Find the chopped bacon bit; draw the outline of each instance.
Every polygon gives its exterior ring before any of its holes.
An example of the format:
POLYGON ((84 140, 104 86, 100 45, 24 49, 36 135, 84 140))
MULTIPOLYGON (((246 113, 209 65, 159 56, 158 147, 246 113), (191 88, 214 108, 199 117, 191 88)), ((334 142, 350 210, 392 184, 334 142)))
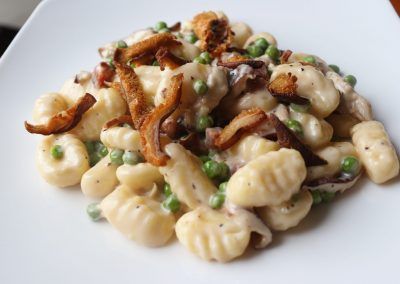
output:
POLYGON ((233 39, 233 34, 230 28, 228 23, 225 19, 219 18, 216 13, 211 11, 201 13, 195 16, 192 22, 195 34, 201 41, 201 49, 208 51, 215 57, 217 57, 228 48, 233 39))
POLYGON ((243 111, 238 115, 226 126, 224 128, 218 137, 215 139, 214 144, 215 147, 220 150, 224 150, 230 147, 236 143, 245 132, 248 132, 253 129, 268 118, 264 111, 258 108, 254 108, 252 109, 243 111))
POLYGON ((132 117, 129 115, 122 115, 122 116, 115 118, 106 122, 104 125, 102 130, 104 131, 115 126, 121 125, 125 123, 129 124, 130 126, 134 127, 133 120, 132 122, 132 117))
POLYGON ((169 29, 169 30, 173 32, 177 32, 179 31, 181 27, 181 23, 179 22, 178 22, 173 25, 167 28, 169 29))
POLYGON ((122 92, 125 99, 128 105, 135 129, 139 129, 145 118, 145 116, 151 111, 147 105, 145 95, 138 77, 132 68, 124 64, 120 64, 119 62, 115 62, 116 69, 121 81, 122 92))
POLYGON ((157 52, 155 56, 159 64, 162 71, 167 67, 171 69, 174 69, 189 62, 181 58, 176 56, 166 48, 165 47, 161 47, 157 52))
POLYGON ((156 166, 164 166, 169 158, 161 149, 160 140, 160 127, 164 120, 174 112, 179 105, 182 92, 183 73, 181 73, 172 77, 171 81, 166 93, 166 98, 164 103, 154 108, 144 121, 140 128, 141 143, 143 148, 143 153, 147 161, 156 166))
POLYGON ((114 57, 114 61, 121 63, 126 63, 132 59, 145 54, 149 54, 154 55, 160 47, 167 47, 167 48, 179 46, 182 44, 178 41, 175 36, 169 33, 159 33, 130 46, 127 48, 117 49, 114 57))
POLYGON ((75 127, 79 123, 81 119, 83 114, 91 107, 96 103, 96 100, 91 94, 87 93, 80 98, 73 106, 68 109, 57 114, 50 118, 46 124, 36 125, 32 125, 25 121, 25 127, 28 132, 32 133, 45 135, 58 134, 63 133, 69 131, 75 127))
POLYGON ((197 155, 199 155, 203 154, 207 152, 207 148, 205 146, 199 134, 195 132, 190 132, 189 134, 179 139, 178 142, 180 144, 188 150, 197 155))
POLYGON ((283 51, 280 57, 280 63, 283 64, 287 63, 289 58, 293 52, 290 50, 286 50, 284 51, 283 51))
POLYGON ((186 133, 186 129, 182 123, 182 117, 178 117, 170 116, 162 123, 161 127, 161 131, 167 135, 168 137, 172 139, 176 139, 180 137, 186 133))
MULTIPOLYGON (((155 58, 156 57, 152 54, 148 53, 144 53, 134 58, 133 58, 129 61, 129 65, 130 65, 134 64, 136 68, 137 67, 144 65, 151 65, 153 62, 155 58)), ((122 50, 117 50, 116 53, 120 53, 121 51, 122 50)))
POLYGON ((277 141, 282 147, 295 149, 295 150, 299 151, 303 158, 307 167, 312 166, 326 165, 328 161, 326 161, 315 154, 297 138, 295 134, 288 128, 287 128, 285 124, 281 122, 277 116, 271 113, 269 116, 269 120, 271 121, 275 128, 277 136, 277 141))
POLYGON ((268 89, 270 91, 271 95, 278 99, 281 103, 293 103, 301 105, 309 104, 309 100, 296 94, 296 91, 298 86, 296 83, 297 77, 293 75, 290 72, 287 74, 284 73, 279 75, 269 84, 268 89))
POLYGON ((341 176, 327 177, 323 177, 310 181, 305 182, 302 187, 302 190, 318 190, 328 192, 343 192, 347 189, 352 188, 362 175, 362 171, 358 175, 354 176, 341 176))
POLYGON ((254 68, 260 68, 264 66, 266 64, 262 61, 258 60, 245 59, 243 60, 233 61, 229 60, 228 62, 218 62, 217 64, 218 66, 222 66, 230 69, 234 69, 243 64, 248 65, 254 68))
POLYGON ((112 82, 115 75, 115 71, 110 65, 105 62, 100 62, 95 68, 93 72, 93 81, 94 83, 97 88, 101 88, 106 86, 106 82, 112 82))

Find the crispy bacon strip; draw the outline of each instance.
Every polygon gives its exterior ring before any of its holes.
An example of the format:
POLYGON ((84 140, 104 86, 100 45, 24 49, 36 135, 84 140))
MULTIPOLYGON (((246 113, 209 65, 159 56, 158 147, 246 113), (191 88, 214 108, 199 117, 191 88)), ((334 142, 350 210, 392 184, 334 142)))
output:
POLYGON ((91 107, 96 103, 96 100, 91 94, 87 93, 80 98, 73 106, 68 109, 57 114, 50 118, 46 124, 36 125, 32 125, 25 121, 25 127, 28 132, 38 134, 47 135, 63 133, 69 131, 75 127, 79 123, 81 119, 83 114, 91 107))
POLYGON ((228 22, 224 19, 218 18, 217 14, 211 11, 201 13, 195 16, 192 22, 194 31, 197 36, 201 41, 201 48, 210 52, 214 57, 218 57, 222 52, 226 51, 233 39, 233 34, 229 26, 228 22))
POLYGON ((165 47, 161 47, 157 52, 155 56, 159 64, 162 71, 167 67, 171 69, 174 69, 189 62, 190 61, 188 61, 176 56, 166 48, 165 47))
POLYGON ((150 54, 154 55, 160 47, 165 47, 169 48, 179 46, 182 44, 178 41, 175 36, 169 33, 159 33, 130 46, 127 48, 118 49, 114 56, 114 61, 121 63, 126 63, 132 59, 145 54, 150 54))
POLYGON ((129 115, 122 115, 122 116, 115 118, 106 122, 104 125, 102 130, 104 131, 115 126, 120 125, 126 123, 133 127, 134 127, 133 120, 132 122, 132 117, 129 115))
POLYGON ((244 133, 249 131, 257 126, 268 118, 264 111, 258 108, 254 108, 252 109, 243 111, 232 120, 222 131, 216 138, 214 141, 214 145, 217 149, 222 150, 227 149, 236 143, 244 133))
POLYGON ((287 128, 285 124, 281 122, 277 116, 271 113, 269 115, 269 119, 272 123, 276 131, 277 137, 277 141, 282 147, 295 149, 295 150, 299 151, 303 158, 307 167, 312 166, 326 165, 328 161, 326 161, 315 154, 297 138, 295 134, 288 128, 287 128))
POLYGON ((293 52, 290 50, 286 50, 284 51, 283 51, 280 57, 280 63, 283 64, 287 63, 289 58, 293 52))
POLYGON ((121 81, 121 85, 124 97, 128 104, 129 109, 135 129, 139 129, 144 120, 146 116, 150 111, 150 109, 147 105, 145 95, 138 77, 132 68, 131 68, 125 64, 120 64, 119 62, 115 62, 116 70, 119 76, 121 81))
POLYGON ((230 69, 234 69, 243 64, 248 65, 254 68, 260 68, 264 66, 266 64, 262 61, 258 60, 244 59, 246 60, 241 59, 243 60, 224 62, 218 62, 217 64, 218 66, 222 66, 230 69))
POLYGON ((298 86, 296 83, 297 77, 293 75, 289 72, 288 74, 284 73, 279 75, 269 84, 268 89, 270 91, 271 95, 278 99, 280 102, 288 104, 293 103, 302 105, 309 104, 309 100, 296 94, 296 91, 298 86))
POLYGON ((147 161, 156 166, 164 166, 169 158, 162 150, 160 144, 160 127, 163 121, 174 112, 179 105, 182 92, 183 74, 181 73, 172 77, 170 84, 167 90, 165 102, 153 109, 149 115, 145 119, 140 129, 141 142, 143 149, 143 153, 147 161))

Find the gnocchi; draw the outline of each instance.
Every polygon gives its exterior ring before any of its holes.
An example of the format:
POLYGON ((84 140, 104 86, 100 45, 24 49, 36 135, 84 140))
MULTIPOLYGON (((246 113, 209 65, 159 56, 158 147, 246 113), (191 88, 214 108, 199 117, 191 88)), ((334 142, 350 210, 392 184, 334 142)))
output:
POLYGON ((140 135, 138 131, 127 127, 114 127, 101 131, 100 139, 103 144, 109 148, 116 148, 125 150, 136 151, 141 150, 140 135))

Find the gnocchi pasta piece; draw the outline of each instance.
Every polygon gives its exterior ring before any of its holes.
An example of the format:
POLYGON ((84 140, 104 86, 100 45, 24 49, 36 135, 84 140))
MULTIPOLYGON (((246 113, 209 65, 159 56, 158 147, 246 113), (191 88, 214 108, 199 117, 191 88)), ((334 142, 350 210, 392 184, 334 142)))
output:
POLYGON ((342 160, 347 156, 351 156, 358 157, 357 153, 352 143, 348 142, 334 142, 323 148, 314 152, 319 156, 328 162, 328 164, 319 166, 309 167, 307 169, 307 180, 309 181, 318 179, 324 177, 333 177, 340 173, 342 160))
POLYGON ((82 175, 89 169, 89 160, 85 145, 75 136, 70 134, 62 134, 60 135, 52 135, 44 137, 37 148, 36 161, 37 167, 42 177, 49 183, 55 186, 62 187, 66 187, 78 184, 81 180, 82 175), (59 145, 64 153, 61 159, 54 159, 51 154, 51 148, 56 145, 59 145))
POLYGON ((142 87, 146 98, 146 102, 151 105, 154 105, 154 96, 156 95, 160 82, 162 76, 162 72, 158 66, 149 66, 143 65, 134 69, 136 74, 138 75, 142 87))
POLYGON ((328 116, 338 107, 340 100, 340 95, 331 80, 327 79, 321 71, 312 66, 306 65, 305 66, 299 63, 293 63, 289 64, 281 64, 275 68, 271 76, 271 81, 281 74, 286 74, 290 73, 298 78, 296 84, 298 85, 297 92, 298 95, 309 99, 311 103, 310 113, 319 118, 323 118, 328 116))
POLYGON ((276 99, 270 94, 266 88, 264 89, 260 89, 256 91, 246 93, 242 96, 236 100, 232 100, 231 105, 225 107, 226 110, 229 111, 231 117, 238 115, 241 111, 253 108, 260 108, 266 112, 270 111, 275 108, 278 104, 276 99))
POLYGON ((74 134, 78 137, 83 141, 95 141, 100 140, 100 134, 104 123, 114 118, 122 115, 126 113, 127 108, 126 103, 122 97, 115 89, 111 88, 101 89, 98 95, 97 102, 83 115, 81 120, 78 124, 70 133, 74 134))
POLYGON ((198 207, 198 208, 185 214, 177 221, 175 230, 178 239, 188 250, 206 260, 216 260, 220 262, 227 262, 243 254, 250 240, 251 229, 244 223, 239 220, 233 215, 225 214, 220 211, 213 210, 207 207, 198 207))
POLYGON ((333 132, 336 137, 344 138, 348 138, 351 137, 350 132, 350 131, 352 127, 360 122, 358 119, 348 114, 331 114, 330 116, 326 118, 326 120, 333 128, 333 132))
POLYGON ((297 193, 306 176, 306 167, 303 159, 298 151, 290 149, 279 149, 281 150, 266 153, 251 161, 234 173, 228 182, 226 190, 226 195, 228 200, 239 206, 247 207, 251 207, 255 206, 259 207, 267 205, 269 206, 278 205, 290 199, 293 194, 297 193))
POLYGON ((58 113, 67 109, 68 105, 61 94, 57 93, 46 93, 39 97, 35 102, 33 114, 33 119, 35 123, 40 124, 46 124, 50 118, 58 113))
POLYGON ((263 38, 267 40, 268 43, 272 45, 277 46, 277 42, 274 36, 269 33, 265 32, 260 32, 262 33, 254 34, 247 39, 243 47, 245 49, 256 40, 259 38, 263 38))
POLYGON ((302 126, 303 131, 303 135, 301 138, 304 143, 312 148, 317 148, 328 144, 331 139, 333 135, 333 130, 332 126, 323 119, 319 119, 312 115, 311 114, 292 111, 290 113, 291 118, 296 120, 300 122, 302 126))
POLYGON ((183 58, 183 59, 192 61, 195 58, 200 54, 200 50, 197 46, 186 41, 187 40, 177 39, 183 44, 180 46, 176 47, 172 49, 172 53, 173 53, 177 56, 183 58))
POLYGON ((141 194, 148 191, 152 188, 155 183, 161 185, 164 181, 164 179, 160 172, 158 168, 154 166, 149 163, 138 163, 140 164, 132 165, 126 164, 119 166, 116 172, 116 175, 120 183, 127 186, 134 192, 137 194, 141 194))
POLYGON ((309 54, 303 53, 292 53, 289 57, 287 62, 289 63, 302 62, 305 57, 313 57, 315 60, 315 64, 318 69, 325 74, 330 70, 329 66, 328 65, 324 60, 317 56, 309 54))
POLYGON ((233 44, 240 48, 242 48, 249 37, 252 36, 253 33, 251 28, 246 24, 242 22, 235 22, 237 23, 232 23, 230 26, 234 34, 233 44))
POLYGON ((81 180, 81 189, 84 195, 91 198, 103 198, 114 190, 118 183, 116 173, 118 165, 111 163, 109 155, 106 156, 94 166, 84 173, 81 180))
POLYGON ((307 215, 310 210, 313 203, 313 199, 311 193, 308 191, 303 191, 294 198, 279 205, 273 206, 266 206, 257 208, 256 210, 261 219, 266 223, 268 227, 274 230, 279 231, 284 231, 290 228, 297 226, 300 222, 307 215))
POLYGON ((108 129, 101 131, 100 138, 101 142, 108 148, 116 148, 120 149, 133 151, 137 151, 141 149, 140 139, 140 135, 138 131, 127 127, 120 127, 116 127, 108 128, 108 129))
POLYGON ((209 198, 217 189, 212 182, 201 169, 202 164, 200 160, 189 151, 185 149, 182 145, 175 143, 170 143, 165 148, 166 153, 170 156, 166 166, 159 168, 165 179, 170 185, 172 190, 177 196, 180 201, 187 205, 190 209, 194 209, 203 204, 208 204, 209 198))
POLYGON ((100 204, 103 216, 107 219, 110 224, 124 235, 129 238, 143 245, 151 247, 155 247, 163 245, 170 239, 174 232, 175 218, 173 214, 163 209, 161 204, 150 197, 135 195, 127 185, 119 185, 114 191, 104 198, 100 204))
POLYGON ((377 121, 365 121, 367 122, 362 122, 354 126, 351 131, 352 140, 369 177, 372 181, 379 184, 387 181, 398 175, 399 171, 399 162, 397 154, 383 125, 377 121))
POLYGON ((98 89, 96 89, 92 81, 93 80, 87 80, 86 82, 82 83, 75 83, 75 78, 71 78, 64 83, 59 92, 63 97, 69 106, 73 105, 76 101, 86 93, 90 93, 91 94, 97 98, 98 89))

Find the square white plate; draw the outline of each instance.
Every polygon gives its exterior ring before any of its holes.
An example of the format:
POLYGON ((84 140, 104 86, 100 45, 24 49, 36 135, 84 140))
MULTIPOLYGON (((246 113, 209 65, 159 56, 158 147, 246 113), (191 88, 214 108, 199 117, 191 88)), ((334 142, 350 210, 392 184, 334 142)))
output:
POLYGON ((124 36, 137 29, 149 26, 162 19, 170 23, 190 18, 199 11, 214 9, 224 10, 231 20, 248 22, 256 31, 269 31, 277 37, 280 47, 317 54, 331 63, 337 64, 346 72, 356 75, 358 81, 357 90, 372 102, 377 119, 384 122, 394 142, 399 144, 400 98, 400 72, 398 55, 400 48, 400 21, 388 1, 318 1, 179 1, 175 0, 137 1, 120 0, 106 1, 68 1, 54 0, 43 2, 36 10, 0 61, 0 94, 2 105, 0 112, 0 148, 2 152, 0 198, 0 283, 177 283, 314 283, 398 283, 400 221, 399 217, 400 191, 398 180, 384 186, 377 186, 364 179, 352 190, 339 197, 331 204, 317 207, 298 228, 275 236, 274 243, 264 251, 252 252, 229 264, 207 263, 189 253, 175 241, 170 245, 159 249, 144 248, 126 239, 105 222, 93 223, 86 217, 85 208, 88 202, 78 190, 59 190, 48 185, 39 177, 34 164, 34 154, 37 138, 24 132, 23 121, 29 119, 35 98, 44 92, 57 91, 63 82, 81 69, 91 69, 98 61, 97 48, 107 42, 124 36))

